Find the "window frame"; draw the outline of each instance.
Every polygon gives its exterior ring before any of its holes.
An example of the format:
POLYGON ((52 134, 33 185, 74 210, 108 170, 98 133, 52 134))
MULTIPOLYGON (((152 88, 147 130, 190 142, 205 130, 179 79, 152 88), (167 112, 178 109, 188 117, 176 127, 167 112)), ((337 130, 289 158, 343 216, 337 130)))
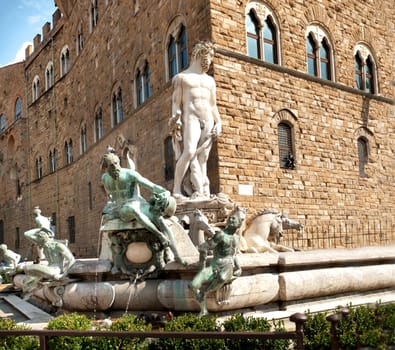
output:
POLYGON ((80 153, 81 155, 87 152, 88 145, 87 140, 87 128, 85 124, 81 127, 80 132, 80 153))
POLYGON ((123 109, 122 94, 122 90, 119 86, 119 88, 115 90, 112 96, 112 127, 114 127, 120 124, 123 120, 123 109))
POLYGON ((104 135, 104 129, 103 116, 103 112, 101 107, 97 108, 95 113, 94 128, 95 132, 94 133, 94 141, 95 143, 102 139, 104 135))
POLYGON ((361 177, 367 177, 367 175, 365 171, 366 166, 369 162, 369 141, 366 137, 362 136, 359 136, 357 140, 358 159, 359 175, 361 177))
POLYGON ((51 61, 49 62, 48 63, 45 72, 45 85, 46 91, 53 87, 54 85, 55 80, 54 77, 54 66, 52 61, 51 61))
POLYGON ((50 150, 49 157, 49 161, 50 173, 52 173, 56 172, 57 168, 57 152, 55 147, 53 150, 50 150))
POLYGON ((97 26, 98 22, 99 15, 98 6, 98 1, 96 0, 91 0, 90 13, 90 32, 92 33, 95 27, 97 26))
POLYGON ((324 29, 317 25, 308 25, 305 36, 306 50, 306 58, 307 74, 314 76, 321 79, 331 81, 335 81, 335 72, 333 46, 329 36, 324 29), (325 64, 326 68, 326 74, 324 77, 322 69, 322 64, 325 64), (321 52, 323 46, 327 57, 322 57, 321 52), (309 46, 313 46, 313 52, 309 52, 309 46), (315 68, 314 69, 314 74, 311 70, 311 67, 315 68), (312 61, 314 62, 312 66, 312 61))
POLYGON ((36 178, 38 180, 42 178, 43 177, 42 166, 42 160, 41 156, 37 156, 35 162, 36 178))
POLYGON ((80 23, 78 27, 76 38, 76 49, 77 57, 82 51, 84 46, 84 42, 83 29, 82 23, 80 23))
POLYGON ((0 132, 3 132, 6 128, 6 118, 5 114, 1 114, 0 117, 0 132))
POLYGON ((248 14, 247 13, 246 20, 246 24, 247 46, 247 55, 250 57, 258 59, 262 59, 262 49, 260 33, 261 33, 259 21, 255 12, 252 8, 248 14), (255 43, 254 48, 256 52, 256 56, 249 52, 250 44, 250 40, 247 39, 250 39, 254 41, 253 43, 255 43), (254 26, 255 30, 255 33, 248 31, 247 19, 249 19, 250 24, 254 26))
POLYGON ((14 117, 15 121, 19 119, 21 119, 22 115, 22 101, 21 97, 17 97, 15 102, 14 109, 14 117))
POLYGON ((40 90, 40 79, 38 75, 36 75, 33 80, 32 85, 32 103, 33 103, 39 99, 41 91, 40 90))
POLYGON ((168 80, 170 80, 176 75, 187 68, 189 64, 188 49, 188 38, 186 26, 180 18, 176 19, 170 27, 166 36, 165 55, 166 65, 166 72, 168 80))
POLYGON ((272 64, 280 65, 281 63, 280 28, 276 15, 269 7, 255 1, 251 1, 247 6, 245 12, 246 51, 248 56, 272 64), (256 52, 256 58, 249 49, 251 47, 249 38, 255 41, 255 45, 254 52, 256 52), (256 33, 250 32, 247 27, 248 23, 250 23, 254 25, 256 33), (267 29, 270 32, 271 38, 267 37, 267 29), (270 51, 266 50, 270 46, 270 51))
POLYGON ((293 125, 289 121, 285 120, 280 120, 277 126, 277 136, 278 140, 277 140, 279 156, 279 164, 280 168, 285 169, 291 169, 291 170, 295 168, 295 161, 296 157, 295 155, 294 134, 293 125), (286 146, 283 142, 284 137, 283 134, 283 130, 287 133, 286 138, 287 143, 286 146), (284 152, 288 154, 284 156, 284 152))
POLYGON ((164 162, 165 160, 164 169, 164 173, 165 181, 170 181, 174 179, 175 168, 174 151, 172 136, 167 136, 164 141, 164 162))
POLYGON ((64 76, 69 72, 70 68, 70 51, 67 45, 62 50, 60 57, 61 76, 62 77, 64 76))
POLYGON ((354 80, 355 88, 364 92, 372 94, 378 94, 378 90, 377 71, 376 61, 372 52, 366 44, 362 43, 358 43, 354 49, 354 80), (357 58, 360 62, 359 70, 357 70, 356 63, 357 58), (361 83, 359 87, 358 84, 357 77, 361 79, 361 83))
POLYGON ((73 144, 71 138, 70 140, 65 142, 65 165, 68 165, 73 163, 73 144))
POLYGON ((67 219, 68 234, 69 238, 69 244, 76 243, 76 229, 75 216, 73 215, 74 216, 69 216, 67 219))

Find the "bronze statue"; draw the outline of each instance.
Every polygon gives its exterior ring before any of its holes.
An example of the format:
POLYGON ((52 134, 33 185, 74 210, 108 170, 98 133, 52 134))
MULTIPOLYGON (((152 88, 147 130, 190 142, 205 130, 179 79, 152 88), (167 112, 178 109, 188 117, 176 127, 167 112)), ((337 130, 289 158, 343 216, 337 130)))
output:
POLYGON ((237 258, 239 246, 240 238, 238 231, 244 220, 246 212, 237 206, 227 219, 227 226, 221 231, 216 232, 213 236, 199 246, 200 256, 200 261, 201 269, 189 284, 189 287, 193 292, 200 305, 201 310, 200 314, 204 315, 208 314, 206 303, 206 297, 209 292, 218 290, 225 285, 230 283, 236 278, 241 275, 241 268, 237 258), (209 249, 213 249, 213 257, 207 267, 207 256, 209 249))

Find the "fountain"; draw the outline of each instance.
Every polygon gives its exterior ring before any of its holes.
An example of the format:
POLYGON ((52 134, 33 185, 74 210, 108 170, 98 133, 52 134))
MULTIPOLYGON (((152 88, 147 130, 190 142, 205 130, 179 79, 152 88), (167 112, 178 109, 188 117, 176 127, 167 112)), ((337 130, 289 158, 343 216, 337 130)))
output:
MULTIPOLYGON (((114 147, 108 147, 102 159, 102 164, 106 171, 101 178, 109 199, 103 210, 99 241, 98 258, 74 260, 65 243, 55 240, 46 222, 39 216, 36 222, 38 227, 24 234, 42 248, 48 262, 42 261, 36 267, 31 263, 24 267, 24 274, 15 274, 14 284, 24 290, 27 295, 60 309, 71 311, 92 312, 124 310, 128 312, 166 311, 179 312, 231 312, 237 310, 257 310, 269 304, 276 304, 279 309, 300 301, 328 298, 332 296, 387 289, 395 287, 395 247, 371 247, 360 249, 340 249, 298 252, 279 243, 284 230, 292 228, 302 230, 303 226, 275 210, 264 210, 244 220, 245 212, 225 194, 210 194, 207 173, 207 160, 213 140, 221 133, 221 122, 215 100, 215 82, 206 74, 213 56, 213 45, 199 42, 194 50, 190 67, 176 76, 173 81, 172 116, 169 121, 177 163, 175 173, 173 193, 151 182, 136 171, 134 164, 126 151, 128 167, 122 168, 114 147), (145 199, 140 193, 140 185, 151 194, 145 199), (200 94, 194 93, 196 87, 205 91, 200 94)), ((117 141, 126 139, 120 134, 117 141)), ((125 154, 126 147, 120 153, 125 154)))

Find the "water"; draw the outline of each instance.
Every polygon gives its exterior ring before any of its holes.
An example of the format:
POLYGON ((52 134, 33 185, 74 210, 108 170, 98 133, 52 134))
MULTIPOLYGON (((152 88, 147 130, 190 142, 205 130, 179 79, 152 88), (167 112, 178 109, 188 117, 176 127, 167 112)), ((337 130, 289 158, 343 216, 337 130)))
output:
POLYGON ((97 308, 98 300, 97 291, 98 279, 99 281, 98 274, 98 269, 99 261, 100 249, 102 233, 101 228, 103 224, 103 217, 101 217, 101 219, 99 231, 97 249, 97 253, 96 255, 97 257, 95 269, 95 274, 94 293, 94 298, 93 302, 94 302, 93 312, 93 316, 96 321, 97 319, 97 308))
POLYGON ((129 313, 128 312, 130 301, 131 303, 132 295, 133 297, 136 295, 137 287, 138 273, 136 273, 136 275, 133 280, 131 279, 130 291, 129 294, 125 310, 125 314, 129 313))

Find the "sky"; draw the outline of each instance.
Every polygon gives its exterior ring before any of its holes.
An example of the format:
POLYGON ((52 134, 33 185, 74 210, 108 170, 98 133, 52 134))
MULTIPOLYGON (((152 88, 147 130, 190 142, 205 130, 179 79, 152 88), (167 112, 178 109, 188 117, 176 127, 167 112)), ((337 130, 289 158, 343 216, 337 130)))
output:
POLYGON ((42 34, 42 27, 48 20, 51 24, 52 29, 52 15, 57 10, 53 0, 0 0, 0 67, 20 61, 24 60, 25 56, 25 49, 27 45, 33 43, 33 38, 38 34, 42 34))

